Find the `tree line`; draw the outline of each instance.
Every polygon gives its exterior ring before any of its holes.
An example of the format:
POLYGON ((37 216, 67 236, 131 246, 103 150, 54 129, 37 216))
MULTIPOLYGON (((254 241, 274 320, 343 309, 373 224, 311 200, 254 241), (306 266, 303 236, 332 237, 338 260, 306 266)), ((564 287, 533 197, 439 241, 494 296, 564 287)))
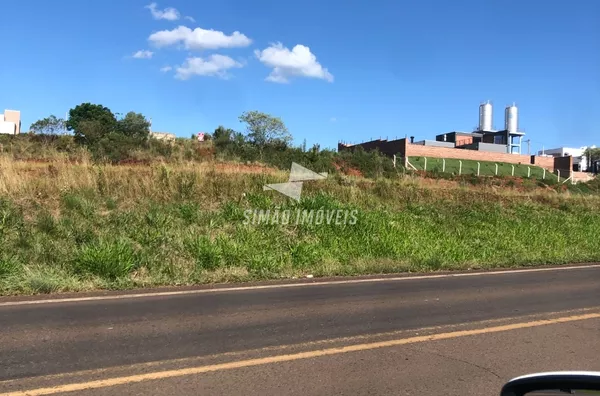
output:
POLYGON ((142 154, 147 158, 158 157, 168 159, 178 153, 180 158, 189 160, 211 158, 248 162, 260 162, 283 169, 289 169, 293 161, 317 171, 334 173, 352 168, 367 176, 376 176, 394 172, 392 161, 376 152, 365 152, 359 149, 353 152, 338 153, 334 150, 323 149, 317 144, 307 148, 306 140, 299 146, 292 146, 293 137, 281 118, 258 111, 246 111, 237 118, 245 126, 242 132, 219 125, 212 133, 204 134, 205 142, 197 142, 195 134, 189 139, 179 138, 173 143, 152 139, 150 135, 150 123, 143 114, 131 111, 125 114, 114 113, 108 108, 100 104, 82 103, 69 110, 67 119, 61 119, 53 115, 35 122, 30 126, 30 134, 45 142, 52 142, 55 146, 61 142, 61 138, 71 139, 74 144, 86 148, 97 161, 119 162, 137 158, 142 154))
POLYGON ((41 136, 43 142, 50 142, 61 136, 71 133, 73 141, 78 145, 86 147, 96 159, 105 158, 112 161, 116 161, 126 158, 129 152, 135 149, 143 148, 147 144, 150 131, 150 123, 142 114, 131 111, 124 115, 112 112, 109 108, 99 104, 83 103, 69 110, 67 120, 52 115, 33 123, 30 127, 30 133, 41 136))

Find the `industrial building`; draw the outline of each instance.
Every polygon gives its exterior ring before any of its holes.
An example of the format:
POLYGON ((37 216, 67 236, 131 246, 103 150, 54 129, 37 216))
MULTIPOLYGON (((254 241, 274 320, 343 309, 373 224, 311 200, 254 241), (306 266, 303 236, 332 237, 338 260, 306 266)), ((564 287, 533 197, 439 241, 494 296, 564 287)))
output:
POLYGON ((3 114, 0 114, 0 134, 6 134, 13 135, 20 134, 21 128, 21 124, 20 111, 12 110, 5 110, 3 114))
MULTIPOLYGON (((411 144, 440 147, 462 149, 496 153, 522 154, 522 139, 525 133, 519 130, 518 113, 518 107, 514 104, 510 105, 505 108, 505 114, 504 129, 496 131, 493 127, 493 105, 488 101, 480 104, 479 109, 479 124, 473 132, 465 132, 453 131, 437 135, 434 140, 428 140, 414 141, 414 137, 410 138, 411 144)), ((340 143, 337 148, 345 149, 354 146, 361 146, 366 150, 379 149, 382 153, 386 153, 393 149, 387 141, 379 140, 353 145, 340 143)))
POLYGON ((479 106, 479 124, 473 132, 463 132, 455 131, 437 135, 435 140, 414 141, 414 137, 391 140, 379 139, 357 144, 338 143, 338 151, 350 151, 360 148, 367 151, 376 150, 387 156, 403 159, 407 167, 409 157, 425 157, 479 161, 516 164, 525 164, 537 166, 553 172, 559 172, 564 179, 578 172, 573 172, 573 157, 569 155, 561 156, 559 152, 556 157, 548 155, 532 155, 521 153, 521 143, 524 132, 519 130, 518 115, 518 109, 514 104, 506 107, 504 112, 505 116, 504 129, 496 131, 493 127, 493 105, 486 101, 479 106))
POLYGON ((505 124, 503 130, 495 130, 493 127, 493 105, 488 101, 481 104, 479 108, 479 124, 477 128, 474 132, 452 132, 441 134, 436 136, 436 142, 445 142, 453 144, 453 147, 458 148, 502 153, 521 154, 522 140, 525 133, 518 130, 518 109, 515 104, 505 107, 505 124))
POLYGON ((579 148, 575 148, 563 147, 554 149, 550 149, 539 151, 538 155, 543 156, 559 157, 568 156, 573 156, 573 170, 575 171, 586 172, 590 170, 592 164, 590 164, 586 155, 585 155, 587 150, 596 148, 596 146, 584 146, 579 148))

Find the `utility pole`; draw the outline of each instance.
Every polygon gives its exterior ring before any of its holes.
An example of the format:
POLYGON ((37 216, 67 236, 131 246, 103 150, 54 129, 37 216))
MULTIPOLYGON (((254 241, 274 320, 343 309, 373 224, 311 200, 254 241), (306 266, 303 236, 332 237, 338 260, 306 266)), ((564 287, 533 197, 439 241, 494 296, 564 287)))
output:
POLYGON ((530 154, 530 144, 531 140, 529 138, 526 142, 528 146, 528 150, 527 151, 529 156, 530 154))

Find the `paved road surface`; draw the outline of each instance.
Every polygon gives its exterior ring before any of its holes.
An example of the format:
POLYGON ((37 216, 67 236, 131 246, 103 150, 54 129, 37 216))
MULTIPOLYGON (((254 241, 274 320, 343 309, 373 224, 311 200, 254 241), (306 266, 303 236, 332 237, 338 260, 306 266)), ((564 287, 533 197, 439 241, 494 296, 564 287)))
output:
POLYGON ((529 372, 567 369, 600 370, 600 266, 588 268, 496 273, 478 275, 375 280, 294 286, 194 292, 190 294, 91 299, 87 301, 21 302, 14 299, 0 299, 0 396, 60 394, 105 395, 193 395, 204 394, 231 395, 310 395, 335 394, 386 395, 494 395, 509 378, 529 372))

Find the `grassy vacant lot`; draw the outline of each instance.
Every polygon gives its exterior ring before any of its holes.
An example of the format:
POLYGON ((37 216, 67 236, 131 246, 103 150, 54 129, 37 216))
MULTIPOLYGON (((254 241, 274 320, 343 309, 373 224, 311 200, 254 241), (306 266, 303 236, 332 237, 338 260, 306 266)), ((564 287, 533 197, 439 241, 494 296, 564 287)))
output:
MULTIPOLYGON (((497 163, 484 161, 480 161, 480 166, 479 171, 481 176, 501 176, 499 177, 513 176, 513 165, 514 165, 514 177, 526 178, 528 177, 534 179, 543 180, 548 183, 557 182, 557 176, 549 171, 544 172, 544 169, 538 166, 523 164, 512 164, 499 162, 497 163), (497 174, 496 173, 496 164, 498 165, 497 174)), ((477 175, 478 162, 473 160, 446 159, 445 172, 450 173, 459 174, 459 168, 462 175, 477 175), (460 161, 462 161, 462 170, 460 165, 460 161)), ((440 158, 427 157, 427 171, 434 172, 443 172, 443 160, 440 158)), ((425 157, 409 157, 409 162, 419 170, 425 170, 425 157)))
POLYGON ((538 189, 527 192, 490 186, 462 186, 455 182, 407 177, 389 180, 373 180, 335 176, 323 181, 305 183, 302 202, 296 203, 273 191, 262 191, 263 184, 286 181, 287 173, 262 167, 215 163, 139 166, 98 166, 85 163, 75 164, 59 161, 42 164, 15 161, 0 157, 0 294, 43 293, 110 288, 125 288, 288 277, 310 274, 317 276, 519 266, 600 261, 600 195, 574 194, 538 189), (315 209, 358 209, 358 222, 354 225, 245 225, 243 211, 250 208, 273 209, 277 207, 315 209))

